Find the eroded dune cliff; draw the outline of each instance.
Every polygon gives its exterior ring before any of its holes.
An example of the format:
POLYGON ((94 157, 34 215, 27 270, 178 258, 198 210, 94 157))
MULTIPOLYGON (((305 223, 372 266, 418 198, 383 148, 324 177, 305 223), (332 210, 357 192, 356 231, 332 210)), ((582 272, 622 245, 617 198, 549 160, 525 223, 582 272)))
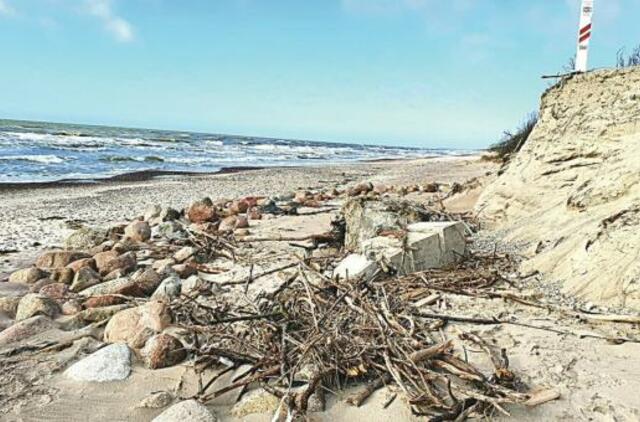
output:
POLYGON ((508 239, 530 242, 527 261, 523 265, 523 271, 540 270, 547 279, 561 282, 565 292, 590 301, 640 310, 640 107, 640 67, 620 70, 603 70, 575 76, 562 81, 547 91, 542 98, 539 121, 525 146, 504 172, 483 194, 477 206, 478 215, 489 225, 506 229, 508 239))

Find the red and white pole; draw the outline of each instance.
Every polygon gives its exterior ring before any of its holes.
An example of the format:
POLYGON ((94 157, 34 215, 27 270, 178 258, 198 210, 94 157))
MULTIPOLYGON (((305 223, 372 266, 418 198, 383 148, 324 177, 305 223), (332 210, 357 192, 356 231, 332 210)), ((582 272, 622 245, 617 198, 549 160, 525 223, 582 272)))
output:
POLYGON ((588 67, 588 55, 589 43, 592 32, 592 21, 594 0, 582 0, 580 23, 579 29, 578 42, 575 64, 575 72, 586 72, 588 67))

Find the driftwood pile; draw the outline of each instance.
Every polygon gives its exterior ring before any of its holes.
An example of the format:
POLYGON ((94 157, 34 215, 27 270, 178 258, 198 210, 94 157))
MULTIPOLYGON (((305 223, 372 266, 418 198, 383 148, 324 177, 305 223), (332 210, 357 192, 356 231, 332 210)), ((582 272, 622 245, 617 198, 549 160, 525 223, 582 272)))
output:
POLYGON ((331 280, 317 270, 317 263, 301 261, 297 268, 275 292, 261 295, 250 303, 212 300, 206 305, 183 297, 172 303, 175 324, 196 333, 192 352, 199 367, 203 369, 223 363, 229 368, 223 373, 240 368, 248 368, 229 386, 212 391, 211 387, 219 375, 203 383, 197 398, 205 402, 233 390, 259 383, 263 388, 281 398, 281 420, 306 413, 311 396, 360 385, 361 390, 346 400, 358 407, 377 389, 393 384, 402 392, 415 415, 426 416, 435 421, 463 419, 472 414, 491 415, 495 410, 503 411, 503 404, 526 402, 530 397, 509 367, 509 361, 504 350, 498 350, 474 333, 463 333, 458 336, 463 343, 486 352, 495 368, 485 372, 468 362, 441 330, 447 320, 422 314, 416 304, 428 302, 433 287, 444 289, 482 289, 501 281, 500 269, 510 266, 507 258, 475 256, 456 269, 434 271, 396 278, 380 273, 370 281, 331 280))

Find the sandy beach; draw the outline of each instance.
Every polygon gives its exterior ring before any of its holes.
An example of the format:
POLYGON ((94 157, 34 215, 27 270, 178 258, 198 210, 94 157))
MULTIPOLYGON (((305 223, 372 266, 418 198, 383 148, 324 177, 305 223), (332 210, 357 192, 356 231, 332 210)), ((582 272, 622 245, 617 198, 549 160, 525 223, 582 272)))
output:
POLYGON ((200 176, 190 175, 169 175, 141 181, 113 181, 97 184, 37 184, 31 189, 0 185, 0 274, 14 269, 27 259, 32 259, 35 252, 45 248, 58 246, 78 226, 105 226, 118 221, 126 221, 142 214, 147 207, 157 204, 182 209, 193 200, 207 196, 213 199, 232 198, 250 195, 259 196, 274 196, 288 194, 297 190, 311 190, 334 187, 341 188, 366 180, 382 182, 386 184, 418 184, 428 182, 461 183, 495 170, 495 164, 479 160, 478 156, 459 157, 449 157, 414 160, 365 162, 350 164, 322 166, 269 168, 231 173, 200 176))

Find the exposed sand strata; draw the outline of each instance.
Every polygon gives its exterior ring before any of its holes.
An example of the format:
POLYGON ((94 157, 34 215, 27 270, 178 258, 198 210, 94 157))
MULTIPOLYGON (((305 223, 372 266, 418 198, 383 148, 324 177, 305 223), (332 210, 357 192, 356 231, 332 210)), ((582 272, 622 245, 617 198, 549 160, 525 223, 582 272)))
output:
POLYGON ((482 220, 492 226, 506 229, 508 240, 531 242, 522 270, 524 274, 538 269, 550 280, 561 282, 566 293, 604 305, 640 310, 640 201, 640 68, 605 70, 572 77, 557 84, 543 95, 539 121, 526 145, 504 172, 482 195, 476 208, 482 220))

